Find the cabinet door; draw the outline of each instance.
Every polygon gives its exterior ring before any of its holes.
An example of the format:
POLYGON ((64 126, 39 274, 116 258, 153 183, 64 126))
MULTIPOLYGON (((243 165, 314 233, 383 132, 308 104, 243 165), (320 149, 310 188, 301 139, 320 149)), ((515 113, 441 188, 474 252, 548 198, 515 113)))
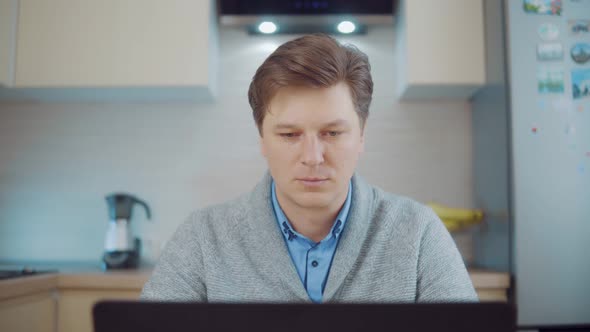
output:
POLYGON ((93 332, 92 310, 95 303, 100 300, 119 299, 131 299, 129 300, 139 299, 140 290, 91 290, 77 289, 75 290, 61 289, 58 306, 58 331, 63 332, 93 332))
POLYGON ((480 302, 506 302, 508 301, 507 296, 507 290, 505 289, 500 288, 498 289, 476 289, 480 302))
POLYGON ((485 46, 483 0, 425 0, 421 1, 401 0, 399 6, 398 23, 396 27, 397 94, 404 99, 429 99, 438 98, 467 99, 486 83, 485 63, 485 46))
POLYGON ((23 332, 56 332, 56 304, 55 297, 52 292, 45 292, 39 294, 23 296, 7 300, 0 301, 0 331, 23 332))
POLYGON ((16 44, 16 36, 17 10, 18 4, 17 0, 0 0, 0 86, 10 86, 13 84, 14 76, 14 67, 16 44))
POLYGON ((18 38, 15 87, 94 87, 199 86, 208 85, 208 54, 209 32, 212 15, 211 1, 183 0, 50 0, 20 0, 18 19, 18 38))

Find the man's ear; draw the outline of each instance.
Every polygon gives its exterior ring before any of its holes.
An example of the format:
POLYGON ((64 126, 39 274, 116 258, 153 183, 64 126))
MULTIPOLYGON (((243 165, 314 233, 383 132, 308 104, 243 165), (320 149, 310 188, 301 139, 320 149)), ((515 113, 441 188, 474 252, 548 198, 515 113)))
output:
POLYGON ((260 134, 259 139, 259 144, 261 155, 266 158, 267 154, 265 146, 263 139, 262 134, 260 134))
POLYGON ((360 144, 359 153, 360 153, 364 152, 365 144, 365 134, 364 136, 365 130, 365 125, 363 125, 363 127, 361 129, 360 144))

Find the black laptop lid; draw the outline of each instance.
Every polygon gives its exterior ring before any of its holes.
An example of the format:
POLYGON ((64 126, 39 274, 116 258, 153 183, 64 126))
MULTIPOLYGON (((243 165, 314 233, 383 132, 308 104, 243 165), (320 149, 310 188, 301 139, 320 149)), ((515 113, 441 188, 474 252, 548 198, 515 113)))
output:
POLYGON ((349 332, 411 331, 420 332, 444 331, 463 332, 511 332, 516 331, 516 319, 514 307, 505 303, 463 303, 441 304, 258 304, 223 304, 105 301, 97 304, 93 310, 95 332, 125 332, 166 331, 175 332, 202 331, 213 332, 246 331, 267 332, 290 331, 303 332, 326 331, 349 332))

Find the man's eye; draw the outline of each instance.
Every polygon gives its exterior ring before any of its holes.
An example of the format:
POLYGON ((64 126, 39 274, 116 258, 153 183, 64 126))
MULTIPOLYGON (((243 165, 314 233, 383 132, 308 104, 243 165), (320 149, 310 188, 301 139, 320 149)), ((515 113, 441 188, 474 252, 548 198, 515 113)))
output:
POLYGON ((341 134, 341 132, 339 131, 329 131, 328 130, 327 135, 331 137, 335 137, 341 134))
POLYGON ((288 138, 292 138, 297 136, 297 134, 295 133, 280 133, 279 135, 282 137, 288 138))

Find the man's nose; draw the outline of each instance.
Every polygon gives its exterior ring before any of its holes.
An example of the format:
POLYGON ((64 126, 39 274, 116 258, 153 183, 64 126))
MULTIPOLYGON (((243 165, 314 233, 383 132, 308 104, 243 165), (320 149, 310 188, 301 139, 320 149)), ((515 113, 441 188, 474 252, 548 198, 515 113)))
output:
POLYGON ((323 154, 324 154, 322 141, 321 143, 317 136, 309 136, 304 139, 303 146, 303 152, 302 161, 304 165, 311 166, 315 166, 320 164, 324 162, 323 154))

